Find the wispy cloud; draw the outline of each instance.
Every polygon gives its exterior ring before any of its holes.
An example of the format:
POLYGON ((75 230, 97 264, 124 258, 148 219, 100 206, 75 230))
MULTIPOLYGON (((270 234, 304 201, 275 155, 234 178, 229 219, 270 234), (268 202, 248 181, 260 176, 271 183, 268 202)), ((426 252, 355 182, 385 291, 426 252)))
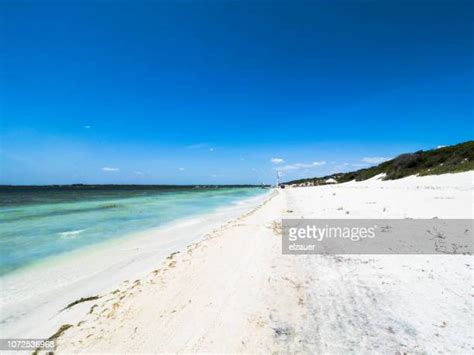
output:
POLYGON ((180 167, 179 166, 178 171, 185 171, 185 168, 184 167, 180 167))
POLYGON ((119 169, 114 167, 103 167, 102 170, 108 172, 115 172, 119 171, 119 169))
POLYGON ((92 127, 89 125, 85 125, 84 127, 85 129, 89 129, 92 127))
POLYGON ((446 145, 438 145, 436 148, 438 149, 446 147, 446 145))
POLYGON ((143 176, 144 174, 144 173, 140 171, 136 171, 134 172, 136 175, 143 176))
POLYGON ((280 158, 273 158, 269 160, 274 164, 280 164, 284 162, 284 159, 280 158))
POLYGON ((350 165, 353 167, 366 167, 369 165, 366 163, 354 163, 350 165))
POLYGON ((317 162, 313 162, 312 165, 315 166, 321 166, 326 164, 326 161, 315 161, 317 162))
POLYGON ((378 164, 391 159, 390 157, 366 157, 362 158, 362 161, 366 163, 373 164, 378 164))
POLYGON ((283 166, 275 168, 275 170, 280 171, 289 171, 293 170, 306 169, 324 165, 327 163, 324 161, 314 161, 316 162, 308 163, 296 163, 283 166))

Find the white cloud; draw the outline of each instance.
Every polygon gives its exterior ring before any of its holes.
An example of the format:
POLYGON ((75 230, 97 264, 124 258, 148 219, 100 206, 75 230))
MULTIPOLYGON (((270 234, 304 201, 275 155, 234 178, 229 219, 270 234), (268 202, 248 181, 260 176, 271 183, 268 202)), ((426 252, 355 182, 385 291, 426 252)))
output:
POLYGON ((108 172, 114 172, 119 171, 119 169, 114 167, 103 167, 102 170, 108 172))
POLYGON ((184 167, 180 167, 179 166, 178 171, 183 171, 186 169, 184 167))
POLYGON ((145 174, 144 173, 140 171, 135 171, 134 173, 137 175, 141 176, 145 174))
POLYGON ((275 170, 282 171, 286 171, 297 170, 306 168, 306 169, 314 167, 319 166, 325 165, 327 163, 324 161, 316 161, 312 163, 297 163, 286 165, 281 167, 275 168, 275 170))
POLYGON ((284 162, 284 159, 280 158, 272 158, 270 161, 274 164, 280 164, 284 162))
POLYGON ((366 163, 373 164, 379 164, 383 162, 392 159, 388 157, 365 157, 361 159, 363 160, 362 161, 366 163))
POLYGON ((446 147, 446 145, 438 145, 436 148, 438 149, 446 147))

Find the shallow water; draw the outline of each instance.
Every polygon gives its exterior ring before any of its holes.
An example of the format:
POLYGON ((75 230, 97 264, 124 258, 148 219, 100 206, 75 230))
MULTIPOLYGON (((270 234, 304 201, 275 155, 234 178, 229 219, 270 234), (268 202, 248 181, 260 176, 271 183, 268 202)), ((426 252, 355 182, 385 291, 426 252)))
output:
POLYGON ((120 238, 133 232, 149 229, 185 217, 211 212, 216 209, 265 192, 262 188, 202 188, 127 186, 89 187, 85 186, 71 187, 61 187, 10 188, 0 188, 0 275, 6 274, 26 266, 34 262, 116 238, 120 238))

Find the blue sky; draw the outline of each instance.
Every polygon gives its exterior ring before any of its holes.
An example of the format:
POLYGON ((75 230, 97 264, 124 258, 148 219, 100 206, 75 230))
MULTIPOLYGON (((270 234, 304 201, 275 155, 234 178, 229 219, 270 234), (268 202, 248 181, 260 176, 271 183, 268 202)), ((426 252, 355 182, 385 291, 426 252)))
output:
POLYGON ((473 139, 473 6, 471 1, 186 1, 0 1, 2 20, 0 105, 0 184, 100 183, 176 183, 181 184, 274 182, 275 169, 282 169, 285 179, 324 175, 332 172, 352 170, 404 152, 451 144, 473 139))

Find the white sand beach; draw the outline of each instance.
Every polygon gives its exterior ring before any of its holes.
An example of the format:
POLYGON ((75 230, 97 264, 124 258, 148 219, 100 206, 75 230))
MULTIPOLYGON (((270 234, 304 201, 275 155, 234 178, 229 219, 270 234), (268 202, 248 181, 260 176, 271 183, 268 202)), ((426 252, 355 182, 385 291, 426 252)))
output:
POLYGON ((56 331, 61 324, 78 321, 89 308, 89 304, 79 304, 66 313, 60 311, 69 304, 83 297, 95 296, 116 288, 119 283, 127 279, 144 277, 171 253, 199 240, 205 235, 229 220, 235 218, 256 206, 265 198, 265 194, 249 198, 218 209, 210 213, 181 218, 159 227, 129 234, 120 238, 60 255, 32 265, 27 268, 0 278, 0 288, 5 291, 0 294, 0 314, 2 318, 0 325, 0 332, 4 337, 19 338, 46 338, 56 331))
POLYGON ((65 321, 73 312, 75 321, 58 339, 58 352, 276 352, 349 353, 409 353, 428 352, 466 353, 473 351, 473 255, 281 255, 281 218, 473 218, 473 172, 435 176, 413 177, 392 181, 371 180, 316 187, 292 188, 276 191, 256 208, 223 224, 186 247, 176 250, 140 278, 123 280, 100 295, 99 299, 81 303, 62 312, 65 321))

